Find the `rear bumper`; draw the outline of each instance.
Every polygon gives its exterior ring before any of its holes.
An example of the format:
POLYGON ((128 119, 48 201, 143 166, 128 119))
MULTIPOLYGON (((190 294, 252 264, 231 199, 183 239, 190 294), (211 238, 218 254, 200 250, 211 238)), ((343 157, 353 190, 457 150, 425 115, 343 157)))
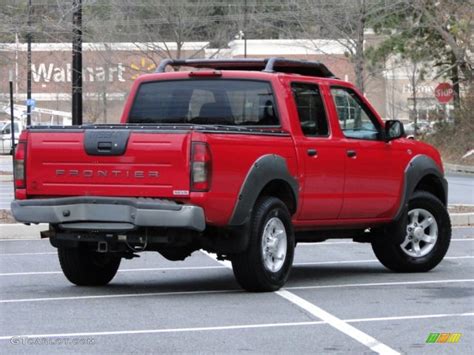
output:
POLYGON ((137 227, 158 227, 183 228, 202 232, 205 228, 205 219, 204 210, 200 207, 192 205, 181 205, 168 200, 141 198, 115 198, 86 196, 88 197, 73 197, 46 199, 16 200, 11 203, 12 214, 17 221, 25 223, 48 223, 57 225, 65 229, 92 230, 122 230, 133 229, 137 227))

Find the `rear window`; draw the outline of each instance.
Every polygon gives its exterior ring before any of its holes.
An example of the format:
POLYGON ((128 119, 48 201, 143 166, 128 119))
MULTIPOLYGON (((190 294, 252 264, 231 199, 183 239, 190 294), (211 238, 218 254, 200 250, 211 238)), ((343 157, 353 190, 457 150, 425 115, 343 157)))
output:
POLYGON ((260 126, 278 126, 279 124, 274 97, 270 84, 264 81, 211 79, 199 80, 161 81, 140 84, 128 121, 132 123, 180 124, 179 123, 260 126))

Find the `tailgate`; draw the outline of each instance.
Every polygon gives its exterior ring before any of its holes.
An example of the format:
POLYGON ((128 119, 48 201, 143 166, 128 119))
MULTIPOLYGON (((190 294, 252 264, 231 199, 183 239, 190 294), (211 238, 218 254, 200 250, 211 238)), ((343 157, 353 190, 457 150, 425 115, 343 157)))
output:
POLYGON ((172 131, 120 129, 91 129, 61 130, 48 131, 32 129, 29 134, 26 167, 27 195, 56 196, 113 196, 184 197, 189 194, 190 177, 189 168, 189 161, 191 136, 190 131, 172 131))

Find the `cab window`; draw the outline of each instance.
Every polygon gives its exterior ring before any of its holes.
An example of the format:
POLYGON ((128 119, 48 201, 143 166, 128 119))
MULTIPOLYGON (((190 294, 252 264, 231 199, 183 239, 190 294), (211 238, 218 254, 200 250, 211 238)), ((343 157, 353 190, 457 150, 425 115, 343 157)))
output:
POLYGON ((305 83, 292 83, 291 86, 293 95, 297 109, 300 123, 302 131, 305 136, 328 136, 329 133, 327 119, 322 97, 318 85, 305 83))
POLYGON ((381 138, 381 128, 379 123, 376 118, 364 104, 362 101, 354 91, 346 88, 334 87, 330 89, 337 111, 339 124, 345 137, 354 139, 377 140, 381 138))

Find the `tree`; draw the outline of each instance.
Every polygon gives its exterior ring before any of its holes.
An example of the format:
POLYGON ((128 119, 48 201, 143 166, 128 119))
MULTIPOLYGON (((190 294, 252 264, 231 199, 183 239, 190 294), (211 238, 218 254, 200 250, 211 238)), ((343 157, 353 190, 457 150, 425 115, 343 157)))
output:
POLYGON ((377 24, 375 28, 377 32, 389 35, 383 43, 372 54, 373 58, 385 56, 389 53, 399 54, 409 59, 419 57, 419 53, 424 53, 424 57, 430 58, 430 64, 437 72, 436 77, 449 77, 453 83, 455 107, 459 108, 461 99, 460 90, 461 85, 468 87, 472 85, 472 72, 473 66, 472 59, 469 55, 473 49, 472 41, 473 35, 473 0, 446 0, 442 1, 428 0, 406 0, 398 4, 399 11, 377 24))
POLYGON ((353 65, 356 78, 356 84, 363 93, 365 91, 366 83, 369 76, 366 72, 367 68, 366 49, 366 32, 394 10, 397 1, 379 0, 342 0, 337 3, 326 0, 305 0, 297 1, 287 0, 286 4, 288 12, 285 26, 280 26, 280 31, 286 33, 290 38, 325 39, 335 40, 346 49, 346 54, 353 65))

